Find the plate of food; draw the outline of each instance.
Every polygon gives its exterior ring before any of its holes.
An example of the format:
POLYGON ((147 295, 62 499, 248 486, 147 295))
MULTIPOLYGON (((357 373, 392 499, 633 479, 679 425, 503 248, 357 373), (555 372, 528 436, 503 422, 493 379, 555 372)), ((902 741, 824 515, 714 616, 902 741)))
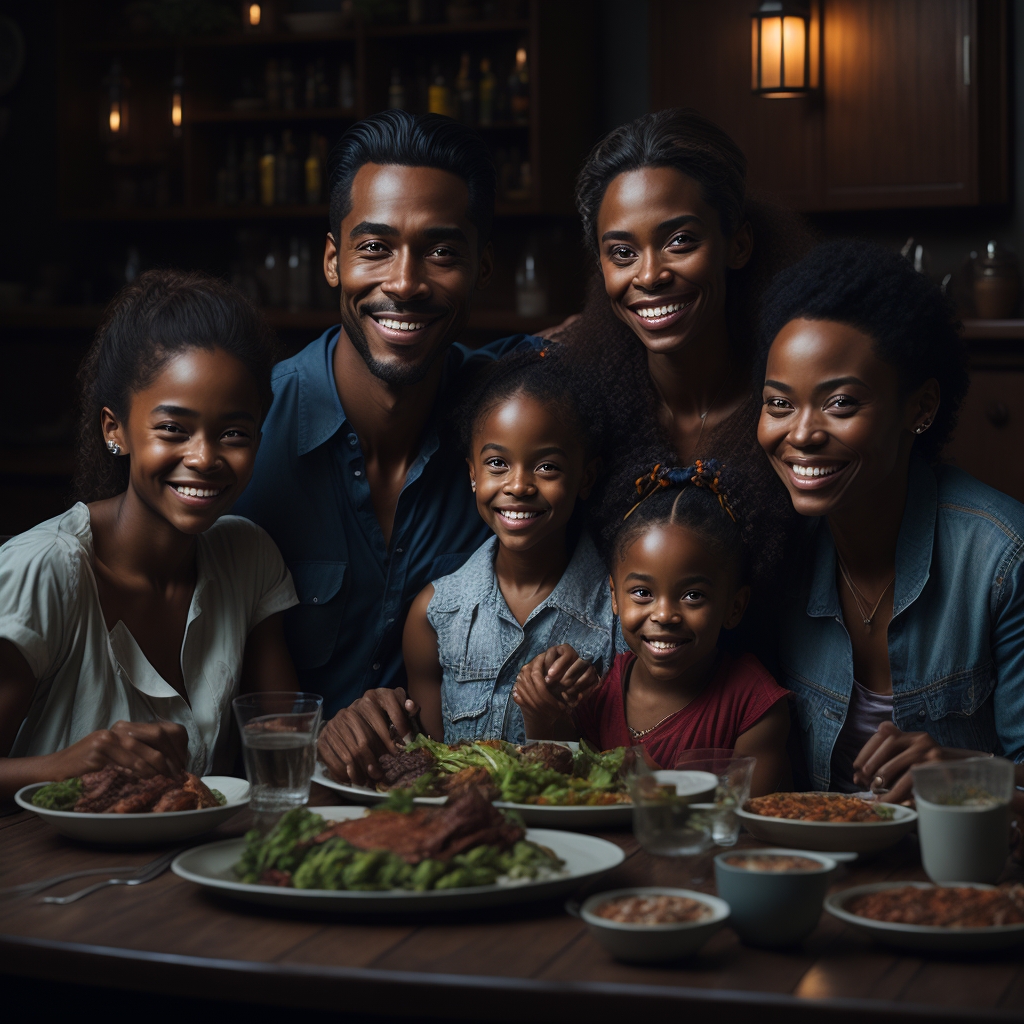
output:
POLYGON ((143 844, 171 842, 187 839, 211 830, 232 817, 249 803, 249 784, 246 780, 223 776, 208 776, 201 779, 190 773, 178 778, 161 775, 144 778, 116 765, 108 765, 102 770, 60 782, 31 784, 19 790, 14 798, 19 806, 38 815, 64 835, 74 839, 113 844, 143 844))
POLYGON ((409 790, 418 803, 443 803, 447 797, 469 788, 482 788, 499 808, 515 810, 529 826, 563 828, 614 828, 632 824, 632 804, 627 788, 628 747, 598 752, 582 741, 578 746, 544 741, 520 746, 496 739, 447 745, 420 735, 396 755, 385 754, 379 762, 385 777, 376 789, 335 782, 319 763, 313 780, 340 792, 359 804, 372 804, 384 801, 392 790, 409 790))
POLYGON ((736 813, 745 827, 754 837, 776 845, 808 850, 868 853, 883 849, 897 842, 914 827, 917 817, 915 810, 898 805, 865 800, 860 797, 836 793, 814 792, 810 793, 776 793, 751 799, 736 813))
POLYGON ((995 886, 971 883, 942 885, 920 882, 881 882, 852 888, 827 897, 824 908, 831 914, 879 942, 906 948, 941 951, 974 951, 999 949, 1024 942, 1024 886, 1020 883, 995 886))
POLYGON ((398 791, 385 804, 372 808, 345 806, 290 810, 265 837, 253 830, 243 838, 204 845, 180 854, 171 865, 177 875, 200 886, 240 900, 291 908, 338 912, 379 913, 468 909, 565 896, 584 882, 618 866, 625 858, 620 846, 594 837, 546 829, 526 829, 513 814, 498 810, 480 790, 470 788, 437 806, 415 804, 410 793, 398 791))

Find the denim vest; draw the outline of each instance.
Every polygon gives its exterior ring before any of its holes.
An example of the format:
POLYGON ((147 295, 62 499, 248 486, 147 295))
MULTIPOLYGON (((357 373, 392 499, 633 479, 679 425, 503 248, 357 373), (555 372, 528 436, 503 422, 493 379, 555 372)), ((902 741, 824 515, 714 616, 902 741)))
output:
POLYGON ((526 742, 523 714, 510 695, 521 666, 554 645, 570 644, 580 656, 593 662, 603 677, 615 656, 615 632, 607 570, 588 535, 583 533, 568 566, 551 594, 531 613, 522 627, 512 615, 500 590, 494 567, 498 541, 494 536, 484 543, 457 572, 436 580, 426 616, 436 632, 443 675, 441 698, 445 742, 499 738, 518 743, 526 742))
MULTIPOLYGON (((904 731, 926 731, 941 745, 993 752, 1024 761, 1024 506, 949 465, 933 469, 916 457, 910 465, 908 496, 897 543, 894 612, 887 632, 895 724, 904 731)), ((836 553, 826 520, 811 521, 806 549, 811 554, 799 582, 785 604, 780 639, 781 683, 795 693, 807 765, 815 789, 829 789, 831 753, 846 717, 853 685, 852 645, 843 618, 836 583, 836 553)))

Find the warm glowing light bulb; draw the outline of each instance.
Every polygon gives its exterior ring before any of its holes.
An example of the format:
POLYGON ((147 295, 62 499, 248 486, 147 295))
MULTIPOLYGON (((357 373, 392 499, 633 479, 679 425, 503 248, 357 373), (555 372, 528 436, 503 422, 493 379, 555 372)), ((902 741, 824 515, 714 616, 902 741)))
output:
POLYGON ((111 103, 108 122, 111 133, 119 133, 121 126, 121 118, 120 105, 115 101, 111 103))
POLYGON ((249 5, 248 11, 249 25, 255 27, 259 25, 261 20, 261 8, 260 4, 254 3, 249 5))
POLYGON ((171 117, 172 125, 176 128, 181 127, 182 121, 182 98, 180 93, 175 93, 172 98, 171 117))
POLYGON ((516 63, 519 68, 525 65, 527 60, 527 52, 524 46, 516 50, 516 63))

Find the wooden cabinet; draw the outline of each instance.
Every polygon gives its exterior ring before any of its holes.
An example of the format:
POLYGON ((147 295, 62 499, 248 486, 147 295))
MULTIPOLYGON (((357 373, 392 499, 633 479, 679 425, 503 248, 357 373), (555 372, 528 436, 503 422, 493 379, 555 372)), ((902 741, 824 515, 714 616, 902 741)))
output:
POLYGON ((783 201, 806 211, 979 205, 1008 199, 1008 127, 1007 12, 1005 0, 821 0, 822 80, 820 91, 800 98, 769 99, 753 95, 749 88, 751 0, 717 0, 716 4, 654 0, 651 5, 652 107, 693 106, 722 125, 744 149, 750 162, 749 184, 771 191, 783 201))
POLYGON ((1024 357, 1017 355, 976 355, 972 360, 971 385, 968 395, 961 409, 955 435, 943 454, 946 459, 988 484, 1024 503, 1024 357))

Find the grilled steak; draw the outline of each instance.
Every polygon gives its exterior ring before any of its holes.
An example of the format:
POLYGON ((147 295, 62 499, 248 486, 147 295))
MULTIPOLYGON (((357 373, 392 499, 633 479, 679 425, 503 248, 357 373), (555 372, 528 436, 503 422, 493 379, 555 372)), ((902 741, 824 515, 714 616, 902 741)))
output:
POLYGON ((395 755, 385 754, 379 758, 379 764, 385 775, 385 780, 380 789, 405 788, 411 786, 414 781, 434 768, 435 764, 434 755, 427 749, 421 748, 410 751, 401 751, 395 755))
POLYGON ((571 775, 573 768, 573 755, 570 749, 555 743, 538 743, 522 748, 524 760, 531 760, 540 762, 546 767, 566 775, 571 775))

